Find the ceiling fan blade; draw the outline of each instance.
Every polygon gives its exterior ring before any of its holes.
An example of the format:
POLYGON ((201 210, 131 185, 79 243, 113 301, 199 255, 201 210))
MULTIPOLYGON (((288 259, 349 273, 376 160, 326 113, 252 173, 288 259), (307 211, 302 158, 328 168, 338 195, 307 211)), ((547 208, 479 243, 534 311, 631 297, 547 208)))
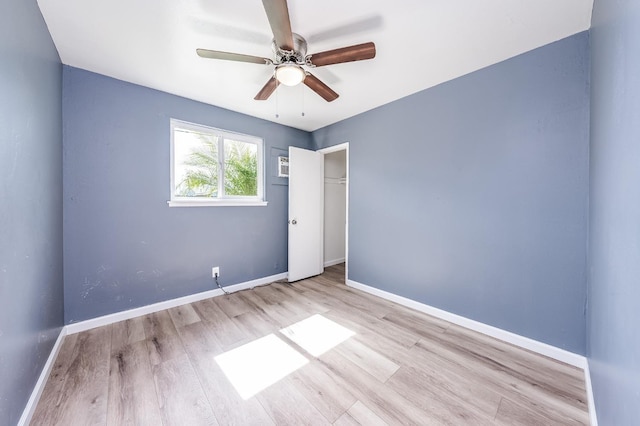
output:
POLYGON ((277 46, 284 50, 294 50, 294 45, 287 2, 286 0, 263 0, 263 5, 265 9, 277 46))
POLYGON ((376 54, 375 44, 373 42, 363 43, 364 44, 355 45, 308 55, 307 57, 311 64, 317 67, 322 66, 341 63, 370 59, 374 58, 376 54))
POLYGON ((271 78, 263 87, 254 98, 256 100, 267 100, 276 89, 278 85, 278 83, 275 77, 271 77, 271 78))
POLYGON ((257 64, 269 65, 273 63, 270 59, 255 56, 233 53, 203 49, 196 49, 197 55, 203 58, 226 60, 240 62, 256 63, 257 64))
POLYGON ((328 86, 312 74, 307 72, 304 80, 304 84, 323 98, 328 102, 330 102, 338 98, 340 96, 328 86))

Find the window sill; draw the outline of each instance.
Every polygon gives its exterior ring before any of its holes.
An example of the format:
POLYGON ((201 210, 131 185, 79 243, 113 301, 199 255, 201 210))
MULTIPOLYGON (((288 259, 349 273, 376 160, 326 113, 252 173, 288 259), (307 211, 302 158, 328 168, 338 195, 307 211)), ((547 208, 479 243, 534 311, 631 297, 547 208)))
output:
POLYGON ((211 206, 220 207, 230 207, 245 206, 249 207, 262 206, 267 206, 268 202, 266 201, 262 201, 252 200, 248 201, 238 200, 219 200, 221 201, 213 200, 174 200, 170 201, 166 201, 169 207, 213 207, 211 206))

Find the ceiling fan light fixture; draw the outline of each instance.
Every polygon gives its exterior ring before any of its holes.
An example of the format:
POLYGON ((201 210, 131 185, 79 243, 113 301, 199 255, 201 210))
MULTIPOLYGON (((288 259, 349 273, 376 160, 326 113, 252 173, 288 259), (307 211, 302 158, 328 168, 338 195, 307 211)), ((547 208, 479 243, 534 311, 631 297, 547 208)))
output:
POLYGON ((275 70, 275 77, 278 81, 280 83, 287 86, 295 86, 301 83, 305 78, 305 72, 300 65, 293 63, 286 63, 277 66, 275 70))

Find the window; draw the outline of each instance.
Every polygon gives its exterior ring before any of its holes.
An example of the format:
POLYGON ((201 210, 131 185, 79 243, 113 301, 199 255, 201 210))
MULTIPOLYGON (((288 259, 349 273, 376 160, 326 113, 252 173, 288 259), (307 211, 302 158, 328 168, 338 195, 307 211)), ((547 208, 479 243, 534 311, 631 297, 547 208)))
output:
POLYGON ((264 198, 263 140, 260 138, 171 119, 171 195, 170 206, 209 206, 266 205, 264 198))

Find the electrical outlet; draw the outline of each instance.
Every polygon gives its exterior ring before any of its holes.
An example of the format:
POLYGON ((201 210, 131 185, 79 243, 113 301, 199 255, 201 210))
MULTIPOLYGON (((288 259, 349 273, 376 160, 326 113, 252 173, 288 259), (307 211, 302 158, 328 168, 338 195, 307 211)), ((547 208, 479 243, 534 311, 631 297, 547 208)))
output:
POLYGON ((220 268, 218 267, 212 267, 212 277, 215 278, 216 276, 220 277, 220 268))

